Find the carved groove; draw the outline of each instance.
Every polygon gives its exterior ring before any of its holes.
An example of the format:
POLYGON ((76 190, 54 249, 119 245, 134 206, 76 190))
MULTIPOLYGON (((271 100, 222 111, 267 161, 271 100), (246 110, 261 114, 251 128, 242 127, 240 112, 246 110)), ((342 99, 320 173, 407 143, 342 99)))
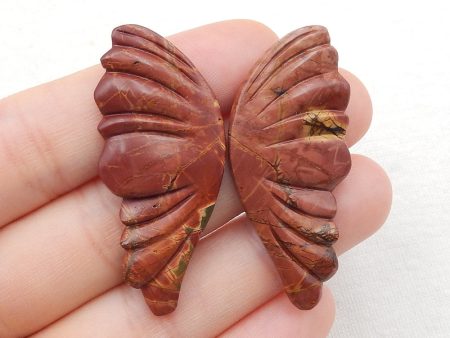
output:
POLYGON ((158 57, 162 60, 168 63, 178 70, 182 72, 193 82, 198 85, 199 85, 194 77, 193 77, 182 68, 174 62, 169 62, 170 58, 165 57, 167 54, 177 61, 183 64, 189 68, 193 68, 193 65, 184 57, 174 52, 177 49, 170 50, 169 45, 165 46, 161 43, 157 43, 159 39, 151 40, 143 36, 131 33, 121 29, 114 30, 112 35, 113 41, 114 46, 121 45, 133 49, 142 51, 153 55, 158 57), (142 48, 132 43, 124 44, 124 42, 118 43, 114 43, 114 42, 118 42, 114 35, 117 33, 121 34, 131 37, 129 38, 141 39, 148 43, 152 44, 160 52, 159 54, 149 49, 142 48))
MULTIPOLYGON (((304 40, 307 37, 313 34, 317 33, 317 31, 312 30, 303 34, 293 35, 293 39, 289 40, 288 36, 285 37, 286 41, 280 48, 276 49, 276 51, 272 56, 271 54, 272 59, 277 59, 284 52, 289 49, 293 45, 300 40, 304 40)), ((256 82, 271 63, 267 61, 261 69, 254 78, 249 87, 249 93, 252 92, 250 89, 256 82)), ((264 80, 253 93, 248 100, 252 99, 260 88, 266 81, 264 80)), ((299 48, 299 52, 294 52, 294 56, 304 52, 305 51, 299 48)), ((319 45, 325 44, 329 44, 329 38, 322 43, 319 42, 319 45)), ((271 76, 270 75, 266 77, 267 81, 271 76)), ((280 66, 276 66, 276 70, 280 68, 280 66)))

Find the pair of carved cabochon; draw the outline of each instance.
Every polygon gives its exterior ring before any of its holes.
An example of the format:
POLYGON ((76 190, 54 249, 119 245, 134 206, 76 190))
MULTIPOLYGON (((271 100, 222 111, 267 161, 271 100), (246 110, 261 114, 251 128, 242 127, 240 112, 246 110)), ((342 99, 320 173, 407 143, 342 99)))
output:
POLYGON ((320 298, 322 284, 336 272, 338 263, 332 244, 338 239, 338 231, 332 220, 336 212, 336 200, 331 192, 350 170, 351 162, 348 149, 343 140, 348 121, 344 112, 349 101, 350 87, 337 70, 338 56, 330 41, 326 28, 319 26, 304 27, 289 34, 268 50, 255 66, 237 95, 231 114, 228 138, 224 134, 224 127, 219 105, 206 81, 186 56, 167 40, 148 29, 133 24, 115 28, 112 34, 112 48, 100 59, 106 72, 95 90, 95 100, 103 116, 98 128, 106 141, 99 165, 99 173, 103 181, 114 194, 124 197, 119 217, 126 226, 120 243, 127 252, 124 267, 125 280, 132 286, 141 289, 148 305, 155 315, 171 313, 177 306, 182 280, 192 254, 213 210, 221 182, 227 149, 236 187, 248 218, 252 222, 278 270, 286 293, 293 304, 302 310, 315 307, 320 298))

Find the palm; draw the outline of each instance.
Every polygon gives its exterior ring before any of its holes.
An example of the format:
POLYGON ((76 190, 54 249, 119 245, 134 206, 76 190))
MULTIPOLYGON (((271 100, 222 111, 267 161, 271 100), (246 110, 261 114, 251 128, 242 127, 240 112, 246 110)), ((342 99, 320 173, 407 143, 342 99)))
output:
MULTIPOLYGON (((228 172, 225 174, 216 208, 205 233, 209 235, 201 241, 186 274, 177 311, 170 315, 158 318, 151 314, 138 291, 122 285, 121 266, 122 250, 118 244, 122 226, 117 216, 120 200, 109 192, 96 177, 97 161, 103 142, 95 129, 100 118, 92 94, 103 70, 97 66, 65 78, 21 93, 0 101, 0 227, 0 312, 0 337, 12 337, 32 334, 59 337, 210 336, 222 334, 226 336, 325 336, 332 324, 334 309, 331 293, 325 289, 322 300, 313 311, 300 311, 294 308, 282 293, 276 270, 244 215, 227 222, 242 211, 228 172)), ((276 39, 272 32, 260 24, 246 21, 230 21, 203 27, 175 35, 171 39, 197 66, 215 92, 225 112, 229 111, 235 92, 256 60, 276 39)), ((390 184, 383 171, 373 161, 361 156, 354 156, 352 172, 334 192, 339 205, 336 220, 341 236, 336 246, 337 253, 342 253, 373 233, 384 221, 390 206, 390 184)), ((350 146, 360 139, 369 126, 371 114, 370 100, 362 84, 351 74, 343 72, 352 87, 352 96, 348 111, 351 121, 346 141, 350 146)))

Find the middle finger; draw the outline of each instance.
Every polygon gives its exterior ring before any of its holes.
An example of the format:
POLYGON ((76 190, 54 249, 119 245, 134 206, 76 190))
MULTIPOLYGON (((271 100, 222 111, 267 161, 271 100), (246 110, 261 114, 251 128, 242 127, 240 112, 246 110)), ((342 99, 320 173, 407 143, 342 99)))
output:
MULTIPOLYGON (((272 263, 256 233, 246 217, 239 217, 200 243, 190 267, 187 271, 179 304, 175 313, 162 317, 152 316, 139 291, 122 285, 94 299, 42 331, 41 337, 68 337, 72 332, 77 336, 95 336, 122 337, 126 336, 177 337, 181 336, 192 337, 215 336, 238 321, 273 297, 281 288, 279 278, 272 263)), ((335 194, 339 204, 344 196, 354 196, 352 207, 336 215, 336 221, 342 230, 358 229, 365 238, 378 228, 389 208, 390 188, 388 180, 383 171, 373 161, 361 156, 355 156, 353 170, 342 184, 342 189, 335 194), (377 180, 377 186, 373 187, 371 181, 363 178, 368 176, 377 180), (361 210, 361 215, 352 211, 361 210)), ((342 231, 342 245, 335 247, 338 254, 357 244, 363 238, 348 231, 342 231)))
MULTIPOLYGON (((123 251, 118 244, 122 226, 116 216, 120 201, 117 197, 111 195, 101 183, 97 181, 84 186, 74 197, 72 193, 31 215, 2 230, 0 238, 0 255, 2 259, 0 275, 7 277, 0 281, 0 317, 13 324, 8 333, 21 336, 28 334, 41 328, 98 295, 121 283, 121 259, 123 251), (35 311, 44 307, 47 311, 35 311)), ((348 234, 353 225, 358 224, 361 232, 368 233, 367 227, 374 228, 372 220, 378 223, 381 218, 371 217, 369 221, 365 219, 364 210, 376 208, 381 200, 378 191, 366 187, 371 183, 366 179, 355 185, 355 177, 372 177, 376 169, 356 158, 352 170, 347 178, 341 184, 336 196, 339 205, 348 196, 358 196, 358 199, 347 205, 348 210, 362 210, 361 214, 346 211, 344 218, 339 218, 339 210, 335 220, 345 224, 339 224, 342 234, 348 234)), ((224 254, 228 249, 226 240, 210 249, 218 254, 224 254)), ((191 264, 203 258, 198 254, 191 264)), ((222 229, 213 238, 221 238, 222 229)), ((262 253, 261 258, 268 260, 268 255, 262 253)), ((197 263, 191 268, 203 269, 197 263)), ((226 273, 226 266, 222 266, 221 273, 226 273)), ((240 258, 236 257, 231 262, 238 262, 240 258)), ((344 235, 341 241, 346 242, 344 235)), ((240 237, 237 232, 234 237, 240 237)), ((208 243, 209 239, 201 242, 208 243)))

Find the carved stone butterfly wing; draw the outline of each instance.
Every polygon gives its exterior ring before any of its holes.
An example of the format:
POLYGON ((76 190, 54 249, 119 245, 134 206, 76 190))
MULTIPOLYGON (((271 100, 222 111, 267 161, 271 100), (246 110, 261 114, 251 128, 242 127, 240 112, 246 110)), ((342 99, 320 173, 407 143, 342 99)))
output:
POLYGON ((99 165, 100 177, 113 193, 123 198, 120 216, 126 227, 120 243, 127 251, 125 262, 125 279, 130 285, 142 289, 146 302, 155 314, 160 315, 173 311, 177 304, 182 280, 193 251, 212 211, 218 193, 223 172, 225 150, 223 125, 219 105, 207 83, 189 60, 170 42, 152 31, 136 25, 124 25, 113 30, 112 37, 112 48, 100 59, 106 72, 95 90, 95 101, 104 116, 98 127, 106 141, 99 165))
POLYGON ((229 148, 232 171, 237 189, 248 217, 254 225, 278 270, 286 292, 293 304, 302 309, 309 309, 316 305, 320 298, 322 282, 330 278, 337 269, 337 258, 331 245, 338 239, 338 231, 332 220, 336 212, 336 202, 331 192, 350 170, 351 161, 348 149, 343 139, 349 118, 344 113, 348 103, 350 91, 349 85, 337 71, 338 54, 331 45, 327 30, 320 26, 310 26, 292 32, 269 50, 252 71, 235 102, 231 117, 229 136, 229 148))

